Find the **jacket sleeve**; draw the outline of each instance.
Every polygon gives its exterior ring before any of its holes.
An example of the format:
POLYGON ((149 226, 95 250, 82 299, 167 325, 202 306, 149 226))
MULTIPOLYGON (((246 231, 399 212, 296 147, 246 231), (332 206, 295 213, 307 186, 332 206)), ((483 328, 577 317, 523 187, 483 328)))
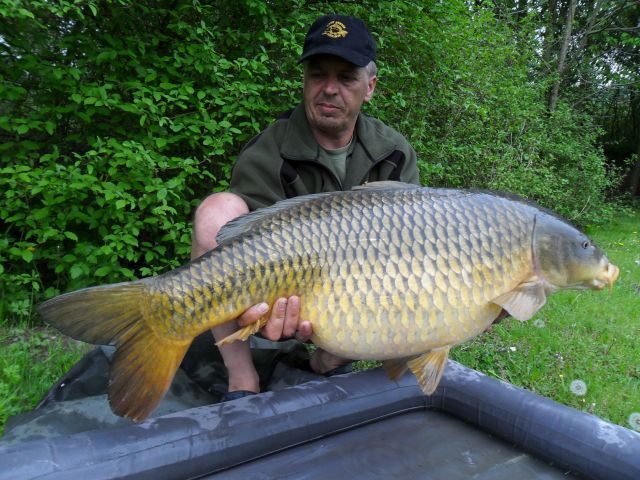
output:
POLYGON ((402 170, 400 174, 400 179, 405 182, 420 185, 420 179, 419 172, 417 164, 417 155, 415 151, 408 141, 404 140, 406 144, 402 148, 405 154, 405 161, 402 170))
POLYGON ((241 152, 233 168, 230 183, 230 192, 242 197, 251 211, 271 205, 276 202, 285 198, 285 196, 280 177, 282 162, 278 146, 271 132, 265 131, 249 143, 241 152))
POLYGON ((417 163, 417 154, 413 148, 403 135, 396 131, 397 139, 397 149, 403 153, 404 157, 404 161, 398 176, 400 181, 420 185, 420 178, 417 163))

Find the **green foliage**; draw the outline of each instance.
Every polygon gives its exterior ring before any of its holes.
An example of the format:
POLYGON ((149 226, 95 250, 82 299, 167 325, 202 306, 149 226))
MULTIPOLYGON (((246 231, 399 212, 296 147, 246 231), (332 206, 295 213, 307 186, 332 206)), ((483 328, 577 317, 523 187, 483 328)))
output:
POLYGON ((463 2, 441 3, 422 8, 408 2, 395 2, 394 22, 384 21, 389 11, 377 12, 371 24, 384 26, 380 57, 384 67, 375 112, 408 135, 419 154, 423 183, 458 188, 476 187, 503 190, 524 195, 584 225, 607 218, 606 193, 615 183, 615 179, 605 168, 605 157, 596 145, 600 132, 588 117, 563 104, 550 116, 546 110, 546 95, 551 80, 543 77, 531 82, 533 60, 535 56, 535 25, 523 22, 515 33, 512 26, 496 19, 492 10, 482 9, 472 10, 463 2))
POLYGON ((280 67, 270 64, 266 47, 275 41, 263 24, 263 2, 247 1, 227 10, 225 1, 213 6, 187 2, 71 2, 11 2, 0 3, 1 36, 8 46, 1 54, 0 115, 0 188, 5 194, 0 209, 5 234, 0 241, 0 273, 4 281, 0 289, 0 313, 11 318, 30 318, 32 301, 91 284, 126 280, 172 268, 189 260, 190 218, 199 200, 212 190, 224 188, 239 147, 264 127, 276 97, 288 109, 292 80, 271 81, 280 67), (235 17, 244 17, 244 31, 232 28, 235 17), (258 43, 252 32, 264 30, 258 43))
POLYGON ((589 119, 563 104, 549 118, 544 105, 549 82, 543 75, 531 81, 536 59, 535 25, 524 22, 517 28, 496 19, 491 11, 459 0, 451 2, 325 2, 239 0, 235 2, 93 0, 89 2, 0 0, 0 190, 4 193, 0 209, 3 232, 0 243, 0 315, 13 321, 31 318, 33 303, 66 290, 154 274, 188 261, 191 219, 195 206, 209 192, 226 189, 233 161, 244 144, 272 121, 276 115, 296 105, 301 95, 301 69, 297 62, 308 26, 318 15, 332 11, 359 16, 367 22, 378 42, 380 72, 377 93, 365 110, 405 133, 418 152, 423 183, 436 186, 499 188, 523 194, 585 224, 603 219, 603 198, 612 181, 596 143, 598 132, 589 119))

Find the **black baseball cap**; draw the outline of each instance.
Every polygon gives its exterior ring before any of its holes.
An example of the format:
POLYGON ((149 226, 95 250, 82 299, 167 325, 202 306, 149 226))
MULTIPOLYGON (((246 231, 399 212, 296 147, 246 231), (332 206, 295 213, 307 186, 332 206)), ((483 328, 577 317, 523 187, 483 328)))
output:
POLYGON ((338 56, 358 66, 363 67, 367 65, 376 58, 376 44, 363 21, 354 17, 341 15, 326 15, 317 19, 310 28, 305 39, 302 55, 299 62, 317 54, 329 54, 338 56))

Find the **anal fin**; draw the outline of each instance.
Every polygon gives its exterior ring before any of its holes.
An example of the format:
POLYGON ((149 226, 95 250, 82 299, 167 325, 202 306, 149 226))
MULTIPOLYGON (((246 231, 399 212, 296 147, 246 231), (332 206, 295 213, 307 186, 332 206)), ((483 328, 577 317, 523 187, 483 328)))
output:
POLYGON ((412 359, 407 362, 408 367, 416 377, 423 391, 427 395, 431 395, 435 390, 438 385, 446 366, 450 346, 443 347, 434 349, 418 357, 412 359))

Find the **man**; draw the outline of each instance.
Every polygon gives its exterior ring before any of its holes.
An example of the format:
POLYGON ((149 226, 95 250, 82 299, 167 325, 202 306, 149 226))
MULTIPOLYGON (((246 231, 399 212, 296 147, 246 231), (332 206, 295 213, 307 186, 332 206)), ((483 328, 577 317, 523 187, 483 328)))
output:
MULTIPOLYGON (((365 24, 356 18, 330 14, 315 21, 307 34, 301 59, 304 67, 303 103, 280 118, 255 138, 243 149, 233 170, 229 192, 213 194, 205 199, 195 213, 191 258, 196 258, 216 246, 216 236, 221 227, 229 221, 250 211, 268 206, 282 199, 306 194, 349 189, 367 181, 396 180, 419 183, 415 152, 401 135, 381 122, 360 113, 362 103, 371 101, 377 82, 377 69, 375 64, 376 46, 365 24)), ((248 342, 236 342, 219 348, 230 378, 228 392, 221 400, 226 401, 259 392, 259 379, 251 359, 248 342)), ((271 340, 294 336, 304 342, 312 337, 312 325, 299 317, 300 299, 296 296, 276 300, 262 335, 271 340)), ((310 360, 310 367, 315 373, 329 375, 341 372, 351 362, 318 349, 310 360)), ((243 313, 234 324, 227 324, 213 329, 215 340, 220 340, 242 326, 255 322, 269 311, 269 305, 262 302, 243 313)))

